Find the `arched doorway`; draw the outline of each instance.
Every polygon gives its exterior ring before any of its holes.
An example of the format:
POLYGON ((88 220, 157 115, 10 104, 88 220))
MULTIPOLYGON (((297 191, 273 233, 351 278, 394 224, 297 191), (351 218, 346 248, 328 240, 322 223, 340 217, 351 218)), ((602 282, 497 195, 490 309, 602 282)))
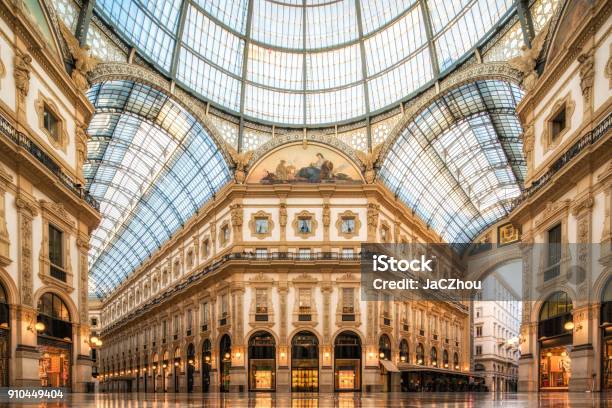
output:
POLYGON ((187 348, 187 354, 186 352, 187 362, 186 372, 187 374, 187 392, 192 394, 194 387, 194 382, 195 360, 195 347, 191 342, 187 348))
POLYGON ((174 390, 175 394, 179 392, 180 385, 179 382, 179 378, 181 371, 181 365, 180 348, 177 347, 174 352, 173 367, 174 390))
POLYGON ((539 387, 543 390, 566 390, 571 376, 571 368, 570 349, 573 342, 573 333, 572 302, 566 292, 555 292, 544 302, 540 310, 538 328, 539 358, 539 387))
POLYGON ((318 338, 312 333, 307 331, 303 331, 296 334, 292 339, 291 360, 291 368, 292 372, 291 379, 292 382, 291 387, 292 392, 318 392, 319 386, 319 375, 318 338))
POLYGON ((453 366, 455 370, 459 370, 459 357, 457 353, 455 352, 453 355, 453 366))
POLYGON ((41 356, 39 360, 39 375, 42 387, 54 387, 71 388, 72 327, 71 318, 67 306, 59 296, 48 291, 39 298, 37 308, 38 314, 36 328, 38 332, 37 342, 39 351, 41 356))
MULTIPOLYGON (((386 360, 388 361, 391 360, 391 342, 389 338, 386 334, 382 334, 379 339, 379 343, 378 356, 381 361, 386 360)), ((381 372, 382 380, 381 382, 383 387, 382 392, 391 392, 391 373, 386 370, 385 366, 381 363, 381 372)))
POLYGON ((219 358, 220 366, 219 364, 220 374, 220 392, 229 392, 230 388, 230 380, 231 358, 231 341, 230 336, 226 334, 222 336, 220 341, 219 354, 219 358))
POLYGON ((360 390, 361 382, 361 358, 362 354, 361 347, 361 343, 358 335, 349 331, 339 333, 335 341, 334 348, 334 369, 335 391, 356 391, 360 390))
POLYGON ((443 358, 442 364, 443 362, 443 368, 448 369, 449 367, 449 355, 447 350, 445 348, 443 351, 443 355, 442 360, 443 358))
POLYGON ((211 361, 212 357, 211 350, 211 343, 209 339, 206 339, 202 345, 202 363, 201 367, 202 383, 202 392, 210 392, 210 383, 211 361))
POLYGON ((409 345, 407 340, 405 339, 400 340, 399 351, 400 362, 402 363, 406 363, 410 362, 409 353, 409 345))
POLYGON ((602 360, 602 391, 612 391, 612 278, 607 282, 603 292, 600 314, 601 336, 602 352, 601 350, 602 360))
POLYGON ((248 350, 249 388, 250 391, 275 391, 276 370, 275 353, 276 351, 274 338, 269 332, 261 331, 254 334, 250 337, 248 350))
POLYGON ((5 288, 0 283, 0 387, 9 387, 9 369, 10 347, 10 321, 9 304, 7 294, 5 288))

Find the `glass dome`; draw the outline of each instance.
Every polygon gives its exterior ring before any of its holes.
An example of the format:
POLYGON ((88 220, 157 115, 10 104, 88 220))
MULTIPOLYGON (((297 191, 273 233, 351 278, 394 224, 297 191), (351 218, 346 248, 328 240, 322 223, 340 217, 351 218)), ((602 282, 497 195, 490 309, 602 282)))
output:
POLYGON ((202 0, 97 0, 96 11, 149 62, 184 88, 221 109, 257 122, 293 126, 318 126, 349 122, 382 112, 415 94, 452 68, 511 14, 515 6, 511 0, 202 0))

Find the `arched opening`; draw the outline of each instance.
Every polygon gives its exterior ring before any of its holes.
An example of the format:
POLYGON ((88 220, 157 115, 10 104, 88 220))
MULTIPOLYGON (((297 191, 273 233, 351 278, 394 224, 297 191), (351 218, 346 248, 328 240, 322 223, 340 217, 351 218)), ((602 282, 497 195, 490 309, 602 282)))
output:
POLYGON ((356 391, 360 390, 361 382, 361 343, 358 335, 352 332, 346 331, 338 335, 335 341, 334 350, 334 367, 335 391, 356 391))
POLYGON ((229 392, 230 388, 230 380, 231 358, 231 341, 230 336, 226 334, 221 337, 220 343, 219 354, 219 358, 220 366, 219 364, 220 376, 220 392, 229 392))
POLYGON ((457 353, 455 352, 453 355, 453 366, 455 370, 459 370, 459 357, 457 353))
POLYGON ((248 347, 248 351, 249 387, 250 391, 274 391, 276 383, 276 363, 275 359, 276 353, 276 347, 274 338, 269 332, 261 331, 252 335, 249 340, 248 347))
POLYGON ((291 368, 292 372, 291 379, 292 383, 291 388, 293 392, 317 392, 319 388, 319 373, 318 338, 312 333, 307 331, 303 331, 296 334, 292 339, 291 360, 291 368))
POLYGON ((391 381, 392 373, 398 372, 397 368, 391 361, 391 342, 387 334, 382 334, 379 339, 379 346, 378 355, 379 359, 382 378, 381 377, 382 392, 391 392, 391 381))
POLYGON ((8 387, 9 383, 9 369, 10 347, 10 318, 8 297, 4 286, 0 283, 0 387, 8 387))
POLYGON ((39 360, 39 378, 43 387, 54 387, 71 388, 72 327, 71 318, 67 306, 59 296, 53 293, 48 292, 39 297, 37 308, 38 315, 36 326, 31 321, 29 329, 38 332, 37 340, 38 348, 41 356, 39 360))
POLYGON ((194 387, 194 382, 195 360, 195 347, 191 342, 187 348, 186 359, 187 357, 186 375, 187 373, 187 392, 192 394, 194 387))
POLYGON ((170 370, 168 366, 169 362, 169 354, 167 350, 163 353, 163 355, 161 364, 162 366, 161 372, 162 382, 162 388, 163 392, 167 392, 167 380, 166 378, 169 374, 170 370))
POLYGON ((432 347, 430 353, 430 362, 432 366, 437 367, 438 365, 438 356, 437 349, 434 347, 432 347))
POLYGON ((600 321, 602 341, 601 340, 602 348, 602 390, 608 391, 612 390, 612 277, 607 282, 603 292, 600 314, 600 321))
POLYGON ((173 367, 174 390, 175 394, 179 392, 180 383, 179 385, 179 376, 181 373, 181 365, 180 348, 177 347, 174 352, 173 367))
POLYGON ((417 345, 416 352, 416 364, 419 365, 424 365, 424 347, 422 343, 420 343, 417 345))
POLYGON ((143 388, 144 392, 148 392, 148 368, 149 370, 148 363, 148 357, 149 356, 145 355, 143 361, 142 373, 143 381, 143 388))
POLYGON ((409 353, 409 345, 407 340, 405 339, 401 339, 399 347, 399 351, 400 363, 406 363, 410 362, 409 353))
POLYGON ((210 392, 210 375, 212 359, 211 347, 211 343, 209 339, 205 339, 202 345, 202 363, 201 367, 202 383, 202 392, 210 392))
POLYGON ((449 369, 449 355, 447 350, 443 350, 443 356, 442 358, 443 368, 447 369, 448 367, 449 369))
POLYGON ((157 353, 154 353, 152 357, 152 371, 153 375, 152 378, 153 384, 152 382, 153 393, 157 392, 157 380, 158 374, 160 371, 159 363, 159 359, 157 353))
POLYGON ((574 325, 572 315, 572 302, 566 292, 556 292, 547 298, 540 309, 538 327, 539 358, 540 362, 539 367, 540 389, 567 389, 571 375, 571 368, 570 349, 573 342, 573 331, 574 325))

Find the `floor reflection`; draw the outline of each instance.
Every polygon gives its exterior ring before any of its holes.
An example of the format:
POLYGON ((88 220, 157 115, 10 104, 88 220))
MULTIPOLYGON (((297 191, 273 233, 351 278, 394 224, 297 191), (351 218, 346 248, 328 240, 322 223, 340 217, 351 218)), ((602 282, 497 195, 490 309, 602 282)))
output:
POLYGON ((548 393, 517 394, 467 393, 374 393, 365 394, 355 393, 326 394, 322 393, 306 394, 293 393, 193 394, 69 394, 63 402, 14 402, 0 401, 0 408, 9 407, 29 407, 52 408, 85 407, 106 408, 177 408, 181 407, 240 408, 244 407, 255 408, 332 408, 391 407, 395 408, 414 407, 442 407, 446 408, 461 407, 548 407, 552 408, 587 407, 612 407, 612 395, 596 393, 548 393))

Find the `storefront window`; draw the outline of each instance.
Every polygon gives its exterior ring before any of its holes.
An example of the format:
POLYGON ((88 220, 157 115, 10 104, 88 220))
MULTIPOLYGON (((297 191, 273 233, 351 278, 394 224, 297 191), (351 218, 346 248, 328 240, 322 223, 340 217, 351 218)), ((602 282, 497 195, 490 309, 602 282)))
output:
POLYGON ((43 323, 43 327, 38 336, 38 347, 41 357, 39 360, 39 378, 43 387, 71 387, 71 368, 72 334, 72 326, 70 322, 70 317, 67 306, 60 297, 52 293, 45 293, 40 297, 37 307, 38 314, 37 321, 43 323))
POLYGON ((309 332, 300 332, 294 336, 292 343, 291 360, 292 368, 292 392, 317 392, 319 386, 318 369, 319 365, 318 354, 318 340, 315 335, 309 332))
POLYGON ((220 345, 219 353, 220 369, 220 392, 229 392, 230 382, 231 355, 231 342, 230 337, 226 334, 221 338, 220 345))
POLYGON ((345 332, 340 334, 336 340, 334 349, 335 367, 335 387, 337 391, 359 390, 361 381, 361 346, 359 338, 356 334, 349 332, 345 332))
POLYGON ((258 332, 251 337, 249 341, 249 386, 251 391, 268 390, 275 390, 275 376, 276 372, 275 359, 275 341, 271 334, 264 332, 258 332))
POLYGON ((404 339, 402 339, 400 343, 400 350, 399 348, 400 354, 400 362, 405 363, 409 362, 410 361, 409 356, 409 347, 408 342, 404 339))
POLYGON ((419 365, 424 365, 424 348, 422 344, 420 342, 417 346, 416 351, 416 364, 419 365))
POLYGON ((568 387, 570 376, 571 378, 571 360, 569 356, 569 351, 567 346, 541 349, 540 354, 540 388, 564 388, 568 387))
POLYGON ((202 392, 210 392, 210 375, 212 354, 211 351, 211 343, 209 339, 206 339, 203 344, 202 349, 202 392))

